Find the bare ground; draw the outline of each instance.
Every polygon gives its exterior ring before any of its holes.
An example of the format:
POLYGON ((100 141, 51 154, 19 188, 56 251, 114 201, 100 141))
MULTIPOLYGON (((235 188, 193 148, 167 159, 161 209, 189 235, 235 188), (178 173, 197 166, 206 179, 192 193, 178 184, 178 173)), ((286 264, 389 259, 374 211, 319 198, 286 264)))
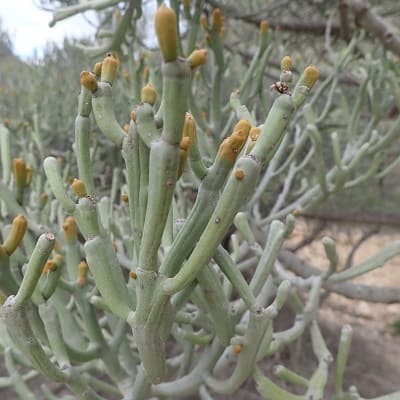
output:
MULTIPOLYGON (((382 395, 386 393, 400 390, 400 332, 396 332, 391 326, 396 320, 400 320, 400 304, 376 304, 360 301, 350 300, 332 293, 322 305, 319 314, 319 319, 323 333, 333 354, 336 352, 341 327, 345 324, 350 324, 353 329, 353 338, 350 355, 345 377, 345 387, 356 385, 361 395, 367 398, 382 395)), ((389 286, 400 287, 400 256, 396 256, 387 262, 384 266, 355 279, 355 282, 380 286, 389 286)), ((362 244, 355 254, 352 265, 356 265, 375 254, 394 240, 400 240, 400 232, 393 230, 385 230, 362 244)), ((339 230, 331 229, 320 234, 332 237, 336 242, 340 260, 343 265, 350 250, 362 234, 362 229, 349 227, 344 230, 342 225, 339 230)), ((326 269, 327 263, 321 242, 317 240, 300 252, 301 256, 314 265, 326 269)), ((310 227, 300 221, 297 225, 291 240, 300 240, 310 227)))

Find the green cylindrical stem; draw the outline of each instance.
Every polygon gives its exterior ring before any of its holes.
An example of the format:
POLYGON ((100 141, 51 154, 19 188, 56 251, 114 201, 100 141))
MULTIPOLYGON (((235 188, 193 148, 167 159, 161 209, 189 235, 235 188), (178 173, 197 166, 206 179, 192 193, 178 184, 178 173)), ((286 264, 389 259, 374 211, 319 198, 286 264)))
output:
POLYGON ((149 395, 151 391, 151 383, 148 378, 146 373, 142 365, 138 368, 137 376, 136 374, 135 380, 132 391, 132 399, 139 400, 145 400, 149 395))
POLYGON ((328 282, 336 283, 345 281, 354 278, 372 270, 383 266, 386 261, 400 253, 400 241, 394 241, 386 246, 378 253, 368 259, 353 267, 339 272, 332 275, 328 278, 328 282))
POLYGON ((141 103, 135 111, 136 115, 136 120, 137 130, 141 138, 146 145, 146 146, 150 148, 151 142, 160 138, 160 134, 155 123, 153 106, 147 103, 141 103))
POLYGON ((163 294, 159 280, 154 272, 141 270, 138 271, 139 287, 137 290, 138 296, 138 303, 137 310, 133 327, 135 338, 144 368, 149 380, 153 383, 159 383, 164 380, 166 372, 165 356, 166 348, 166 342, 173 320, 173 310, 168 296, 163 294))
POLYGON ((0 182, 0 198, 7 206, 7 211, 13 216, 22 215, 26 215, 25 209, 19 205, 15 199, 15 196, 13 192, 9 189, 8 185, 4 184, 5 183, 0 182))
POLYGON ((292 394, 281 388, 269 379, 268 377, 264 376, 257 367, 253 375, 256 382, 258 391, 262 396, 264 398, 272 400, 283 400, 281 399, 290 400, 304 400, 304 397, 300 395, 296 395, 292 394))
POLYGON ((186 54, 191 54, 195 47, 196 40, 200 26, 199 21, 202 11, 203 1, 201 0, 196 0, 194 8, 193 18, 190 18, 189 29, 188 41, 187 46, 187 50, 186 54))
MULTIPOLYGON (((149 163, 150 150, 140 136, 138 139, 138 149, 140 169, 140 181, 138 193, 138 207, 136 211, 138 217, 137 226, 137 230, 143 232, 144 223, 145 223, 146 214, 148 198, 149 182, 149 163)), ((141 237, 140 240, 141 243, 141 237)))
POLYGON ((348 359, 352 339, 352 335, 353 331, 350 325, 346 325, 342 327, 338 349, 337 353, 336 362, 335 374, 334 379, 334 384, 337 397, 343 394, 343 380, 345 367, 348 359))
POLYGON ((75 151, 77 159, 77 165, 78 169, 79 177, 84 183, 88 194, 94 197, 94 186, 90 153, 90 121, 89 117, 78 115, 75 121, 75 151))
POLYGON ((0 127, 0 157, 2 168, 2 183, 8 184, 10 180, 11 176, 11 164, 12 166, 11 157, 10 132, 1 122, 0 127))
POLYGON ((11 348, 6 348, 4 352, 5 365, 11 380, 10 385, 12 385, 14 389, 20 397, 21 399, 28 400, 35 400, 36 396, 32 393, 28 386, 25 382, 24 377, 21 376, 15 364, 11 348))
POLYGON ((217 158, 200 185, 195 203, 187 219, 175 238, 171 248, 167 254, 161 267, 160 271, 167 276, 170 277, 177 273, 184 261, 188 256, 197 242, 209 221, 218 199, 220 190, 223 185, 232 166, 218 155, 217 158))
POLYGON ((193 252, 184 266, 173 278, 168 278, 164 284, 164 289, 166 293, 175 293, 181 290, 195 278, 199 270, 209 262, 218 246, 227 232, 236 214, 249 196, 254 188, 258 178, 259 170, 259 165, 252 157, 241 157, 237 163, 236 169, 231 175, 211 217, 209 222, 203 232, 193 252), (236 178, 236 170, 242 171, 240 180, 236 178))
POLYGON ((184 117, 187 110, 187 104, 189 92, 190 67, 184 60, 178 59, 177 61, 163 64, 162 68, 163 80, 163 89, 162 93, 163 99, 163 124, 162 139, 171 144, 178 145, 181 139, 184 122, 184 117))
POLYGON ((284 366, 282 365, 277 365, 274 369, 274 374, 284 381, 307 388, 309 384, 309 381, 303 377, 291 371, 284 366))
POLYGON ((203 180, 207 174, 207 169, 203 162, 202 157, 200 151, 199 143, 197 138, 197 134, 190 138, 189 157, 189 162, 190 168, 197 177, 201 180, 203 180))
POLYGON ((116 258, 111 261, 109 248, 111 245, 105 238, 98 236, 88 239, 84 246, 88 264, 91 272, 95 280, 96 286, 110 310, 116 315, 126 321, 131 311, 129 304, 129 294, 122 276, 118 262, 116 258))
POLYGON ((209 312, 212 318, 217 336, 223 345, 227 346, 233 334, 233 324, 230 313, 228 300, 224 294, 223 288, 219 279, 215 271, 209 266, 207 266, 198 273, 197 279, 204 294, 204 298, 208 306, 209 312))
MULTIPOLYGON (((62 290, 57 290, 51 298, 51 303, 57 310, 58 315, 65 341, 68 346, 72 346, 82 352, 87 346, 87 341, 83 336, 80 330, 80 326, 77 321, 73 314, 67 309, 65 305, 68 300, 69 296, 62 290)), ((76 296, 78 303, 78 296, 76 296)), ((87 302, 86 298, 85 300, 86 304, 87 302)))
POLYGON ((125 133, 117 121, 115 115, 113 107, 112 88, 109 83, 102 82, 98 82, 98 90, 93 94, 92 101, 93 113, 99 127, 105 136, 117 145, 121 145, 125 133))
POLYGON ((121 382, 123 376, 120 364, 118 360, 118 353, 109 345, 105 339, 98 320, 94 306, 87 302, 85 297, 84 288, 77 288, 75 294, 76 302, 83 320, 87 335, 89 337, 91 344, 95 343, 95 348, 98 349, 97 356, 103 360, 108 373, 113 380, 117 383, 121 382))
POLYGON ((269 321, 271 320, 272 316, 267 310, 264 311, 260 309, 250 313, 250 317, 249 322, 244 339, 244 345, 239 355, 236 367, 231 377, 223 381, 219 381, 211 377, 207 377, 205 381, 212 389, 218 393, 228 394, 232 394, 239 388, 252 372, 255 365, 258 349, 269 321))
POLYGON ((28 356, 33 366, 43 374, 54 381, 58 382, 67 383, 68 379, 68 375, 64 372, 63 372, 51 362, 33 333, 28 321, 28 318, 26 310, 27 305, 18 300, 14 296, 10 296, 1 308, 1 316, 13 341, 24 354, 28 356))
POLYGON ((295 109, 292 97, 286 94, 283 94, 277 98, 272 107, 264 124, 259 137, 250 154, 263 164, 267 163, 275 153, 283 137, 284 132, 295 109))
POLYGON ((153 387, 153 394, 159 396, 186 397, 195 394, 199 386, 204 383, 204 377, 208 371, 212 369, 212 367, 221 355, 223 351, 224 347, 220 344, 218 340, 214 340, 210 346, 202 353, 196 365, 191 372, 183 377, 172 382, 167 382, 153 387))
POLYGON ((222 271, 229 280, 237 292, 248 308, 252 307, 256 301, 255 297, 253 293, 242 274, 235 264, 227 251, 221 246, 219 246, 214 254, 214 258, 216 262, 222 271))
POLYGON ((40 292, 44 300, 48 300, 53 294, 57 287, 58 282, 61 275, 64 264, 64 259, 60 256, 56 256, 54 260, 56 264, 56 271, 49 271, 44 275, 43 273, 39 284, 40 292))
POLYGON ((319 362, 317 368, 314 372, 309 381, 309 387, 305 396, 310 397, 317 399, 323 399, 326 383, 327 385, 329 365, 333 360, 333 358, 326 345, 316 321, 313 321, 310 328, 311 334, 312 345, 314 353, 318 359, 319 362))
POLYGON ((256 271, 249 285, 255 296, 257 296, 261 290, 263 285, 271 271, 274 264, 279 254, 282 245, 284 240, 285 228, 284 224, 280 221, 275 220, 271 223, 266 241, 266 245, 259 261, 257 265, 256 271))
POLYGON ((179 145, 182 135, 185 114, 187 110, 187 102, 190 72, 189 66, 181 60, 163 64, 163 129, 160 141, 152 141, 150 156, 149 188, 146 215, 139 257, 139 266, 145 270, 157 270, 157 254, 158 250, 169 211, 177 176, 179 157, 179 145))
POLYGON ((18 289, 18 285, 13 276, 10 269, 10 257, 2 247, 0 244, 0 289, 4 294, 8 296, 16 293, 18 289))
POLYGON ((101 224, 99 220, 96 203, 94 199, 90 197, 81 197, 79 201, 77 208, 77 214, 76 212, 78 226, 85 238, 92 238, 99 235, 102 230, 101 224))
POLYGON ((74 282, 78 275, 78 266, 81 259, 80 247, 77 238, 72 239, 74 240, 66 241, 65 245, 65 261, 68 278, 70 281, 74 282))
POLYGON ((26 271, 21 284, 15 297, 15 302, 21 305, 26 304, 32 295, 35 289, 45 263, 50 255, 55 243, 55 238, 53 234, 49 233, 40 236, 32 254, 31 255, 26 271))
POLYGON ((142 233, 139 229, 139 214, 138 210, 139 204, 140 182, 140 171, 139 148, 139 137, 137 131, 136 123, 131 120, 127 136, 123 139, 122 153, 126 167, 126 176, 128 188, 128 197, 131 227, 134 243, 135 252, 138 256, 140 241, 141 241, 142 233))
POLYGON ((139 257, 139 264, 142 269, 147 270, 157 270, 157 255, 168 214, 177 177, 177 172, 179 153, 179 149, 177 145, 173 145, 166 142, 161 140, 152 143, 150 155, 150 171, 148 197, 146 215, 139 257))
POLYGON ((105 344, 103 335, 101 331, 101 328, 97 319, 96 313, 93 305, 88 302, 85 297, 86 293, 86 288, 79 288, 79 287, 75 289, 74 296, 76 300, 76 304, 84 322, 87 335, 89 337, 90 341, 100 346, 104 346, 105 344))
POLYGON ((44 161, 44 168, 48 181, 55 196, 58 201, 67 212, 72 213, 74 212, 76 206, 74 202, 70 199, 66 192, 62 178, 60 173, 58 169, 58 165, 57 160, 53 157, 47 157, 44 161))
POLYGON ((212 84, 212 94, 211 98, 212 100, 210 106, 210 113, 212 124, 213 133, 219 133, 220 131, 222 115, 222 85, 223 69, 218 67, 213 71, 212 84))
POLYGON ((65 366, 70 366, 70 363, 62 333, 59 319, 55 308, 49 303, 44 303, 39 306, 39 311, 41 319, 43 320, 50 346, 52 350, 56 360, 58 364, 61 369, 67 367, 65 366))
POLYGON ((75 121, 75 151, 77 160, 77 164, 79 173, 79 177, 85 184, 88 195, 94 196, 94 186, 90 153, 90 121, 89 117, 92 110, 92 95, 90 91, 83 86, 81 86, 81 91, 79 97, 78 110, 78 114, 75 121))

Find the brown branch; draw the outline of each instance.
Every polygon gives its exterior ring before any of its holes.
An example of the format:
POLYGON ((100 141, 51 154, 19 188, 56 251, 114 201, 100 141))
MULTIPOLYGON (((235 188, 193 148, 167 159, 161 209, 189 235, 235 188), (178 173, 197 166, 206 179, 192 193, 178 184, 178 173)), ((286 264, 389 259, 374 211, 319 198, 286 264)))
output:
MULTIPOLYGON (((293 20, 283 20, 279 21, 273 20, 268 20, 268 24, 271 29, 318 35, 324 35, 326 28, 326 22, 318 22, 299 20, 291 19, 293 20)), ((206 2, 215 8, 220 8, 227 17, 245 22, 254 25, 258 27, 264 18, 262 18, 253 14, 241 14, 237 9, 221 4, 217 1, 213 0, 206 0, 206 2)), ((340 36, 340 26, 334 23, 331 28, 331 35, 336 36, 340 36)))
POLYGON ((400 36, 390 30, 389 25, 386 20, 373 11, 368 3, 369 2, 358 0, 344 0, 341 2, 345 4, 350 8, 354 15, 356 25, 364 29, 371 34, 379 39, 385 49, 389 50, 399 56, 400 56, 400 36))
POLYGON ((347 269, 350 268, 353 262, 354 255, 361 246, 364 243, 375 234, 379 233, 380 229, 380 227, 372 227, 374 228, 369 231, 364 233, 353 246, 346 258, 343 269, 347 269))
POLYGON ((349 21, 349 9, 348 5, 345 1, 341 1, 338 7, 339 13, 340 27, 341 37, 348 43, 351 39, 352 34, 349 21))
MULTIPOLYGON (((268 21, 269 26, 271 29, 301 33, 317 35, 324 35, 326 28, 326 23, 314 22, 307 22, 295 20, 289 20, 285 21, 268 21)), ((256 17, 245 19, 245 22, 251 23, 258 26, 261 23, 262 19, 256 17)), ((339 25, 333 24, 331 28, 331 36, 337 36, 340 34, 340 30, 339 25)))
MULTIPOLYGON (((371 9, 367 1, 359 0, 341 0, 339 7, 339 18, 340 24, 332 24, 330 34, 335 37, 340 36, 347 40, 351 37, 351 30, 348 12, 349 10, 354 16, 354 21, 357 27, 364 29, 379 40, 385 48, 400 56, 400 36, 391 30, 386 20, 371 9)), ((326 31, 326 21, 307 21, 298 19, 284 20, 279 21, 270 19, 272 20, 268 20, 269 26, 273 29, 316 35, 324 35, 326 31)), ((210 6, 220 8, 227 17, 245 22, 254 25, 259 26, 263 19, 261 16, 253 14, 241 14, 236 8, 222 4, 216 0, 205 0, 210 6)))
MULTIPOLYGON (((387 304, 400 302, 400 287, 382 287, 359 284, 348 282, 332 283, 324 282, 323 287, 327 290, 344 296, 351 299, 362 300, 374 303, 385 303, 387 304)), ((324 272, 320 269, 307 263, 299 257, 287 250, 282 250, 279 255, 279 261, 285 266, 303 278, 307 278, 314 275, 319 276, 324 272)))
POLYGON ((313 211, 308 212, 303 212, 302 217, 309 219, 315 219, 337 223, 355 224, 363 224, 382 225, 396 228, 400 227, 400 219, 393 215, 383 214, 359 213, 331 212, 313 211))
POLYGON ((326 222, 324 221, 318 220, 316 226, 313 227, 310 233, 306 234, 299 242, 289 247, 288 246, 288 250, 292 252, 296 252, 302 248, 310 244, 317 239, 317 236, 323 231, 326 226, 326 222))

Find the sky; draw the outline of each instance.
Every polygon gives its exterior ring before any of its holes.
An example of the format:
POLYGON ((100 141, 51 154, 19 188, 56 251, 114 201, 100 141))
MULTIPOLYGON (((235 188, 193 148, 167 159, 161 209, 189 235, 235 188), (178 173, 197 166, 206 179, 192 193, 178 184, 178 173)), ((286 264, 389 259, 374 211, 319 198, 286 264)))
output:
MULTIPOLYGON (((3 28, 10 34, 13 44, 13 49, 16 55, 25 60, 33 58, 35 49, 40 57, 47 42, 51 41, 61 44, 65 36, 71 38, 87 37, 94 34, 94 28, 80 15, 58 22, 54 27, 50 28, 49 23, 52 19, 52 13, 41 10, 35 6, 33 0, 0 0, 0 16, 3 28)), ((85 14, 90 18, 90 12, 85 14)))

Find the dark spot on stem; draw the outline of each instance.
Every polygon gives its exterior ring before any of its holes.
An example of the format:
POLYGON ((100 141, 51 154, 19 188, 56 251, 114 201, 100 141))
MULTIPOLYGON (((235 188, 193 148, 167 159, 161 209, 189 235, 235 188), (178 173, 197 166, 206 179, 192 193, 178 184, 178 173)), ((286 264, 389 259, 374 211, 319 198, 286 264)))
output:
POLYGON ((385 42, 389 43, 390 42, 392 41, 393 37, 393 33, 391 32, 387 32, 384 34, 384 38, 385 42))

